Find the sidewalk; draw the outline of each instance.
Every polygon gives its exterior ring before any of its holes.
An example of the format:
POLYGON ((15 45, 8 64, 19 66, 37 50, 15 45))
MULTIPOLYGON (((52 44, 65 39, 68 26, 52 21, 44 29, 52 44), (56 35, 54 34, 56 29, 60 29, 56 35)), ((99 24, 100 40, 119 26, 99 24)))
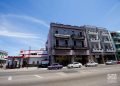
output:
POLYGON ((0 72, 11 72, 24 71, 28 71, 41 70, 47 70, 47 68, 43 68, 31 67, 27 67, 29 68, 23 67, 25 68, 21 68, 11 69, 0 69, 0 72))

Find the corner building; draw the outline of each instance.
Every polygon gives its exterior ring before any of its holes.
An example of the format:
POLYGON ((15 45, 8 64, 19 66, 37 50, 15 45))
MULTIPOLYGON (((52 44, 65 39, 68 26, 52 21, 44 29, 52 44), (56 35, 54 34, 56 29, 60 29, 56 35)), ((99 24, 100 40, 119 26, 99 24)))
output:
MULTIPOLYGON (((92 26, 75 26, 60 24, 55 23, 51 23, 47 41, 46 44, 46 48, 47 46, 48 53, 50 60, 51 63, 55 63, 56 62, 61 64, 65 66, 70 63, 75 61, 80 62, 83 64, 85 64, 90 61, 95 61, 100 63, 104 63, 105 59, 105 56, 107 59, 107 54, 109 58, 114 58, 115 54, 114 56, 115 49, 112 43, 112 40, 106 42, 108 43, 106 44, 103 39, 105 37, 101 35, 104 33, 102 32, 106 31, 108 32, 107 30, 99 29, 96 27, 93 28, 92 26)), ((107 34, 110 40, 110 34, 107 34)), ((106 37, 106 32, 105 35, 106 37)))

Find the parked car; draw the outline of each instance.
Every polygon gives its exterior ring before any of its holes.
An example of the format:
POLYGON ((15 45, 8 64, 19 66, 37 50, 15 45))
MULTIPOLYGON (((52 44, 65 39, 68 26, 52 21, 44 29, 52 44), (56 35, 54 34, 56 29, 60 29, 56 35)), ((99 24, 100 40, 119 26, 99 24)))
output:
POLYGON ((113 60, 108 60, 107 62, 106 60, 106 65, 112 65, 117 64, 117 61, 113 60))
POLYGON ((47 68, 49 64, 49 61, 47 60, 42 60, 40 64, 39 63, 38 68, 47 68))
POLYGON ((117 64, 120 64, 120 61, 118 61, 117 64))
POLYGON ((73 62, 72 64, 68 64, 67 67, 68 68, 81 68, 82 66, 82 64, 78 62, 73 62))
POLYGON ((48 70, 58 69, 62 69, 64 67, 58 63, 53 63, 52 65, 48 66, 48 70))
POLYGON ((98 63, 94 62, 88 62, 88 63, 84 65, 87 67, 94 67, 98 65, 98 63))

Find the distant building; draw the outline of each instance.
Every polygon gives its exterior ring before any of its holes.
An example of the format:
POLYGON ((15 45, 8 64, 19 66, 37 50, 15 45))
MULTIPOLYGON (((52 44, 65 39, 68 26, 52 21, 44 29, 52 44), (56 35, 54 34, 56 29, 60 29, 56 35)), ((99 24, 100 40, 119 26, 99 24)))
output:
POLYGON ((44 60, 49 60, 47 51, 45 49, 41 49, 39 50, 22 50, 20 51, 20 55, 23 56, 23 65, 25 66, 29 65, 27 66, 36 66, 40 64, 42 64, 40 63, 44 60))
POLYGON ((4 67, 3 66, 6 62, 8 54, 6 51, 0 50, 0 67, 4 67))
POLYGON ((111 35, 113 39, 116 49, 116 55, 118 60, 120 60, 120 32, 111 32, 111 35))
POLYGON ((22 67, 22 62, 23 64, 22 60, 23 62, 23 56, 8 56, 6 64, 7 64, 7 68, 18 68, 22 67))
POLYGON ((116 50, 114 45, 110 34, 109 31, 103 28, 98 27, 94 26, 84 25, 86 26, 75 26, 60 24, 55 23, 51 23, 50 25, 50 29, 48 34, 48 38, 46 43, 46 47, 48 51, 48 55, 49 55, 51 61, 50 62, 52 63, 57 62, 63 65, 66 65, 74 61, 81 62, 83 64, 85 64, 90 61, 94 61, 100 63, 104 63, 106 60, 113 59, 115 60, 116 59, 115 54, 116 50))

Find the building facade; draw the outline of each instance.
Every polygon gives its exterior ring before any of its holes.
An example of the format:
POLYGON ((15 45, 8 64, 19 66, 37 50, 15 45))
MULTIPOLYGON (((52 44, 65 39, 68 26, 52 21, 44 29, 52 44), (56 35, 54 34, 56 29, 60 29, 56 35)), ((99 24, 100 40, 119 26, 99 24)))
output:
POLYGON ((6 67, 8 68, 12 68, 10 69, 14 68, 18 68, 22 67, 22 62, 23 64, 22 60, 23 62, 23 56, 8 56, 6 63, 6 67))
POLYGON ((23 66, 37 66, 40 64, 42 64, 40 63, 44 60, 49 60, 47 51, 42 49, 43 50, 22 50, 20 51, 20 55, 23 56, 23 62, 22 60, 23 64, 22 62, 23 66))
POLYGON ((89 61, 93 61, 93 60, 100 63, 104 63, 104 60, 111 59, 115 59, 115 49, 112 39, 111 41, 111 36, 109 32, 105 29, 103 29, 91 26, 77 26, 65 25, 61 24, 51 23, 50 26, 49 34, 48 35, 48 39, 46 43, 47 48, 49 57, 51 61, 50 62, 52 63, 57 62, 65 66, 66 65, 74 61, 81 62, 82 64, 86 64, 89 61))
POLYGON ((57 62, 63 65, 66 65, 74 61, 76 61, 80 62, 84 64, 87 62, 88 62, 89 52, 86 36, 85 29, 80 28, 82 27, 67 25, 59 24, 51 23, 50 27, 50 31, 49 31, 47 44, 48 48, 49 55, 51 60, 51 63, 57 62))
POLYGON ((120 60, 120 32, 111 32, 111 35, 113 39, 116 49, 116 55, 118 60, 120 60))
POLYGON ((8 54, 6 51, 0 50, 0 67, 4 67, 3 66, 6 62, 8 54))
POLYGON ((92 60, 97 62, 101 64, 106 62, 108 60, 116 60, 116 53, 115 55, 116 49, 113 42, 110 32, 105 28, 93 26, 87 25, 83 25, 85 26, 80 26, 84 29, 86 29, 87 40, 89 47, 90 56, 90 60, 92 60))

